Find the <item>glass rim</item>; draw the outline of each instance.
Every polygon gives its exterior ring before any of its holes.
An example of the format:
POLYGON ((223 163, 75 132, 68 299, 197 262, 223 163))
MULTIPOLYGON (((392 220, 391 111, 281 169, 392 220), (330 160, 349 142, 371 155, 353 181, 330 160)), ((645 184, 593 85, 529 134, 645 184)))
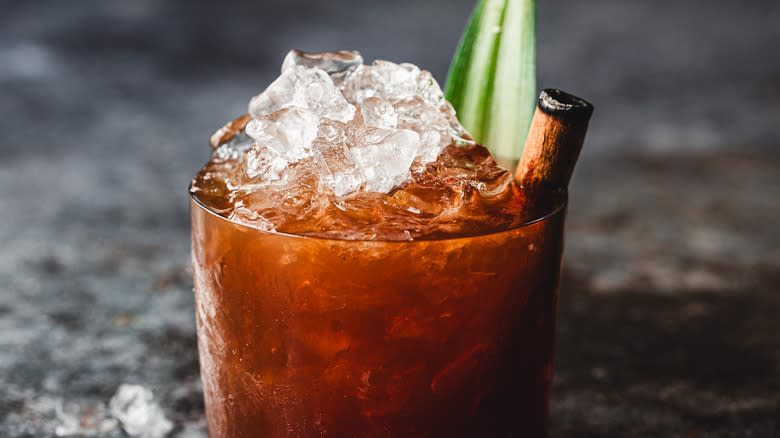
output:
POLYGON ((369 239, 364 238, 356 239, 348 239, 322 236, 306 235, 276 231, 268 231, 253 227, 252 226, 231 220, 215 211, 204 203, 193 193, 192 188, 195 181, 191 181, 187 189, 190 199, 201 209, 211 215, 221 220, 238 227, 247 229, 248 231, 271 236, 278 236, 290 238, 305 239, 311 239, 323 241, 340 242, 395 244, 410 244, 428 242, 443 242, 494 236, 508 233, 531 226, 535 224, 546 220, 565 210, 568 204, 568 195, 567 191, 561 192, 561 200, 554 208, 542 215, 508 228, 466 235, 458 235, 450 237, 436 238, 427 238, 407 240, 369 239))

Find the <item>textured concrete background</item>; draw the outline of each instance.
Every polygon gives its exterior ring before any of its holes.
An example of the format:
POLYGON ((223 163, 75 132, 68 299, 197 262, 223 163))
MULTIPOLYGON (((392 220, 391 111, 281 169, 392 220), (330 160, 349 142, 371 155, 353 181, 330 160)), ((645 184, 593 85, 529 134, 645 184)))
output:
MULTIPOLYGON (((55 406, 107 402, 121 382, 138 383, 153 389, 180 436, 204 435, 192 309, 186 184, 207 156, 206 137, 224 121, 244 111, 249 98, 275 76, 282 57, 291 46, 306 49, 358 48, 367 57, 419 63, 442 79, 472 2, 464 0, 370 2, 356 1, 194 2, 152 0, 127 2, 2 2, 0 10, 0 379, 0 437, 52 436, 58 423, 55 406)), ((780 3, 773 0, 731 1, 552 0, 539 3, 539 86, 558 87, 590 99, 597 109, 572 190, 552 419, 554 436, 776 436, 780 427, 780 235, 777 231, 780 191, 780 3)))

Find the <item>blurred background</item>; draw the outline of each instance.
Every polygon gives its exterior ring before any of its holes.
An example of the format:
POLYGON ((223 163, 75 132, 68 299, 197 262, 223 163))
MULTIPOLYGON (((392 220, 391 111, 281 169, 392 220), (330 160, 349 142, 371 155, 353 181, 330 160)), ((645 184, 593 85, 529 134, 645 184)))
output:
MULTIPOLYGON (((441 83, 474 0, 314 1, 297 0, 204 2, 139 0, 131 2, 3 2, 0 17, 0 394, 0 437, 52 436, 73 418, 94 416, 122 382, 151 388, 178 436, 196 437, 205 434, 197 361, 189 260, 188 182, 209 155, 207 139, 215 129, 246 110, 247 102, 276 76, 284 54, 293 47, 311 51, 356 48, 366 57, 412 62, 432 71, 441 83)), ((572 186, 552 410, 552 436, 777 436, 780 425, 780 233, 777 229, 780 210, 780 2, 773 0, 733 1, 553 0, 538 2, 538 85, 560 88, 590 100, 597 107, 572 186)))

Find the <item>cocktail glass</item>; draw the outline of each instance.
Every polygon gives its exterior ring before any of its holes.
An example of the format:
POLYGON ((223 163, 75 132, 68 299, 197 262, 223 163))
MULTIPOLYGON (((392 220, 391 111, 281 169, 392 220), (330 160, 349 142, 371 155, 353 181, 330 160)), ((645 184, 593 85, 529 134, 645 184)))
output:
POLYGON ((411 241, 372 241, 340 240, 267 232, 229 221, 191 198, 192 242, 199 352, 210 436, 226 437, 521 436, 546 436, 566 202, 563 196, 543 215, 513 229, 468 237, 411 241))

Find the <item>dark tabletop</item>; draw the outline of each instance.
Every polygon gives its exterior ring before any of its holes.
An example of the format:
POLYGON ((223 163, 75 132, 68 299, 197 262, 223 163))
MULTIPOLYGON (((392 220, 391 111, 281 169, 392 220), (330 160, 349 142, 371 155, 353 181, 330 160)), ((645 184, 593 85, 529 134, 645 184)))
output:
MULTIPOLYGON (((366 57, 415 62, 432 70, 441 81, 472 2, 464 0, 370 2, 358 1, 195 2, 150 0, 127 2, 0 2, 0 341, 0 437, 51 436, 60 424, 56 408, 105 404, 123 382, 150 387, 179 436, 193 437, 205 434, 196 349, 189 260, 189 224, 186 185, 208 155, 206 139, 222 122, 245 111, 247 101, 275 76, 284 53, 293 46, 311 50, 357 47, 366 57)), ((552 410, 552 436, 777 436, 780 428, 780 152, 780 3, 773 0, 734 1, 539 1, 539 86, 561 88, 593 101, 596 111, 571 192, 552 410)))

